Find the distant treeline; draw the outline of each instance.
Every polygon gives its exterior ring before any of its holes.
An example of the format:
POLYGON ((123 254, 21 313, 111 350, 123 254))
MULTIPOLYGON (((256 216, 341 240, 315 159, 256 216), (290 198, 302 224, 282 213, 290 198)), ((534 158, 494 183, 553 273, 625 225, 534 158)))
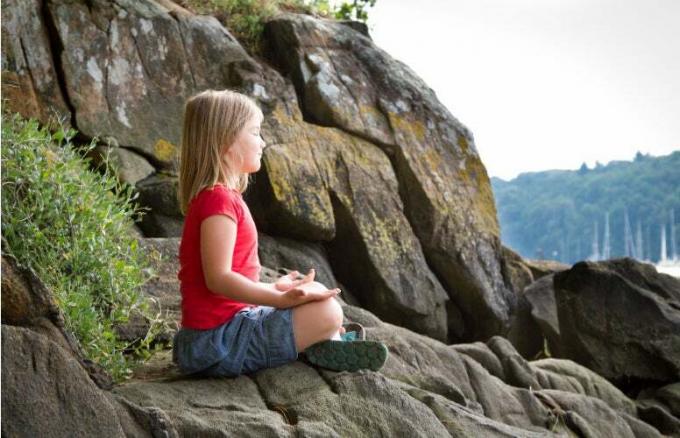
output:
POLYGON ((493 177, 491 181, 495 196, 503 243, 527 258, 545 258, 571 263, 596 255, 601 259, 607 245, 606 232, 606 217, 609 216, 609 257, 629 255, 656 262, 660 259, 662 232, 666 237, 667 256, 672 258, 672 251, 680 252, 680 150, 667 156, 657 157, 637 153, 633 161, 614 161, 606 165, 597 164, 594 168, 588 168, 584 163, 578 171, 554 170, 521 174, 510 182, 493 177), (672 241, 670 221, 675 216, 675 247, 672 241))

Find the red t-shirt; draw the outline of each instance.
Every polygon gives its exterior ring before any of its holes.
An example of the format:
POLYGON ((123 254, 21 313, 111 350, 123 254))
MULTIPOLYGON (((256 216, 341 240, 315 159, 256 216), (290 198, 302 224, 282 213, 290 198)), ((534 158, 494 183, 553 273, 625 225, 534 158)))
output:
POLYGON ((182 326, 193 329, 211 329, 230 320, 237 312, 248 305, 214 293, 207 288, 203 271, 200 249, 200 228, 203 220, 213 215, 227 215, 237 223, 237 233, 232 261, 232 271, 237 272, 254 281, 259 281, 260 266, 257 249, 258 245, 256 227, 249 210, 240 193, 220 184, 203 190, 193 198, 188 207, 179 250, 180 268, 178 275, 182 297, 182 326))

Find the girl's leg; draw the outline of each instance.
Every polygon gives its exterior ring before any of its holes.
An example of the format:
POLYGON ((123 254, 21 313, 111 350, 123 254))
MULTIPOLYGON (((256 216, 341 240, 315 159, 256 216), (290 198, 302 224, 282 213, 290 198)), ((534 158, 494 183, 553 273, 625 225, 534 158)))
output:
MULTIPOLYGON (((339 332, 343 321, 343 313, 340 305, 333 297, 329 299, 307 303, 296 307, 292 309, 293 328, 296 346, 298 352, 302 352, 309 346, 321 341, 330 339, 339 332)), ((325 286, 317 282, 312 282, 302 286, 311 290, 327 290, 325 286)))

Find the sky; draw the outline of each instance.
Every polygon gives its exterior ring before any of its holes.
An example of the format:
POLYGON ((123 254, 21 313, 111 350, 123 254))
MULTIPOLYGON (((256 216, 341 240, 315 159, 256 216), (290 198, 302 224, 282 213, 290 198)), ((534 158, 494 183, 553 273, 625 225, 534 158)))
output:
POLYGON ((632 160, 637 151, 659 157, 680 149, 680 0, 419 0, 378 0, 369 13, 369 29, 375 43, 395 58, 407 63, 436 93, 452 114, 473 132, 477 148, 490 176, 512 179, 522 172, 552 169, 577 169, 584 162, 592 168, 597 160, 604 165, 612 160, 632 160))

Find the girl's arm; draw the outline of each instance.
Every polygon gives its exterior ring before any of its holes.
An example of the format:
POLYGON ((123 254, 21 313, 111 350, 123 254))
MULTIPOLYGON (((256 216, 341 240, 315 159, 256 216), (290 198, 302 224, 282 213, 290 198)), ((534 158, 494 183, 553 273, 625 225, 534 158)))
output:
POLYGON ((255 282, 238 273, 232 271, 232 260, 236 237, 237 227, 236 222, 227 215, 215 215, 207 218, 201 223, 200 242, 202 264, 206 285, 212 292, 244 303, 282 308, 293 307, 306 302, 325 299, 338 294, 338 289, 327 290, 320 292, 304 291, 295 287, 285 292, 277 291, 273 285, 255 282))

